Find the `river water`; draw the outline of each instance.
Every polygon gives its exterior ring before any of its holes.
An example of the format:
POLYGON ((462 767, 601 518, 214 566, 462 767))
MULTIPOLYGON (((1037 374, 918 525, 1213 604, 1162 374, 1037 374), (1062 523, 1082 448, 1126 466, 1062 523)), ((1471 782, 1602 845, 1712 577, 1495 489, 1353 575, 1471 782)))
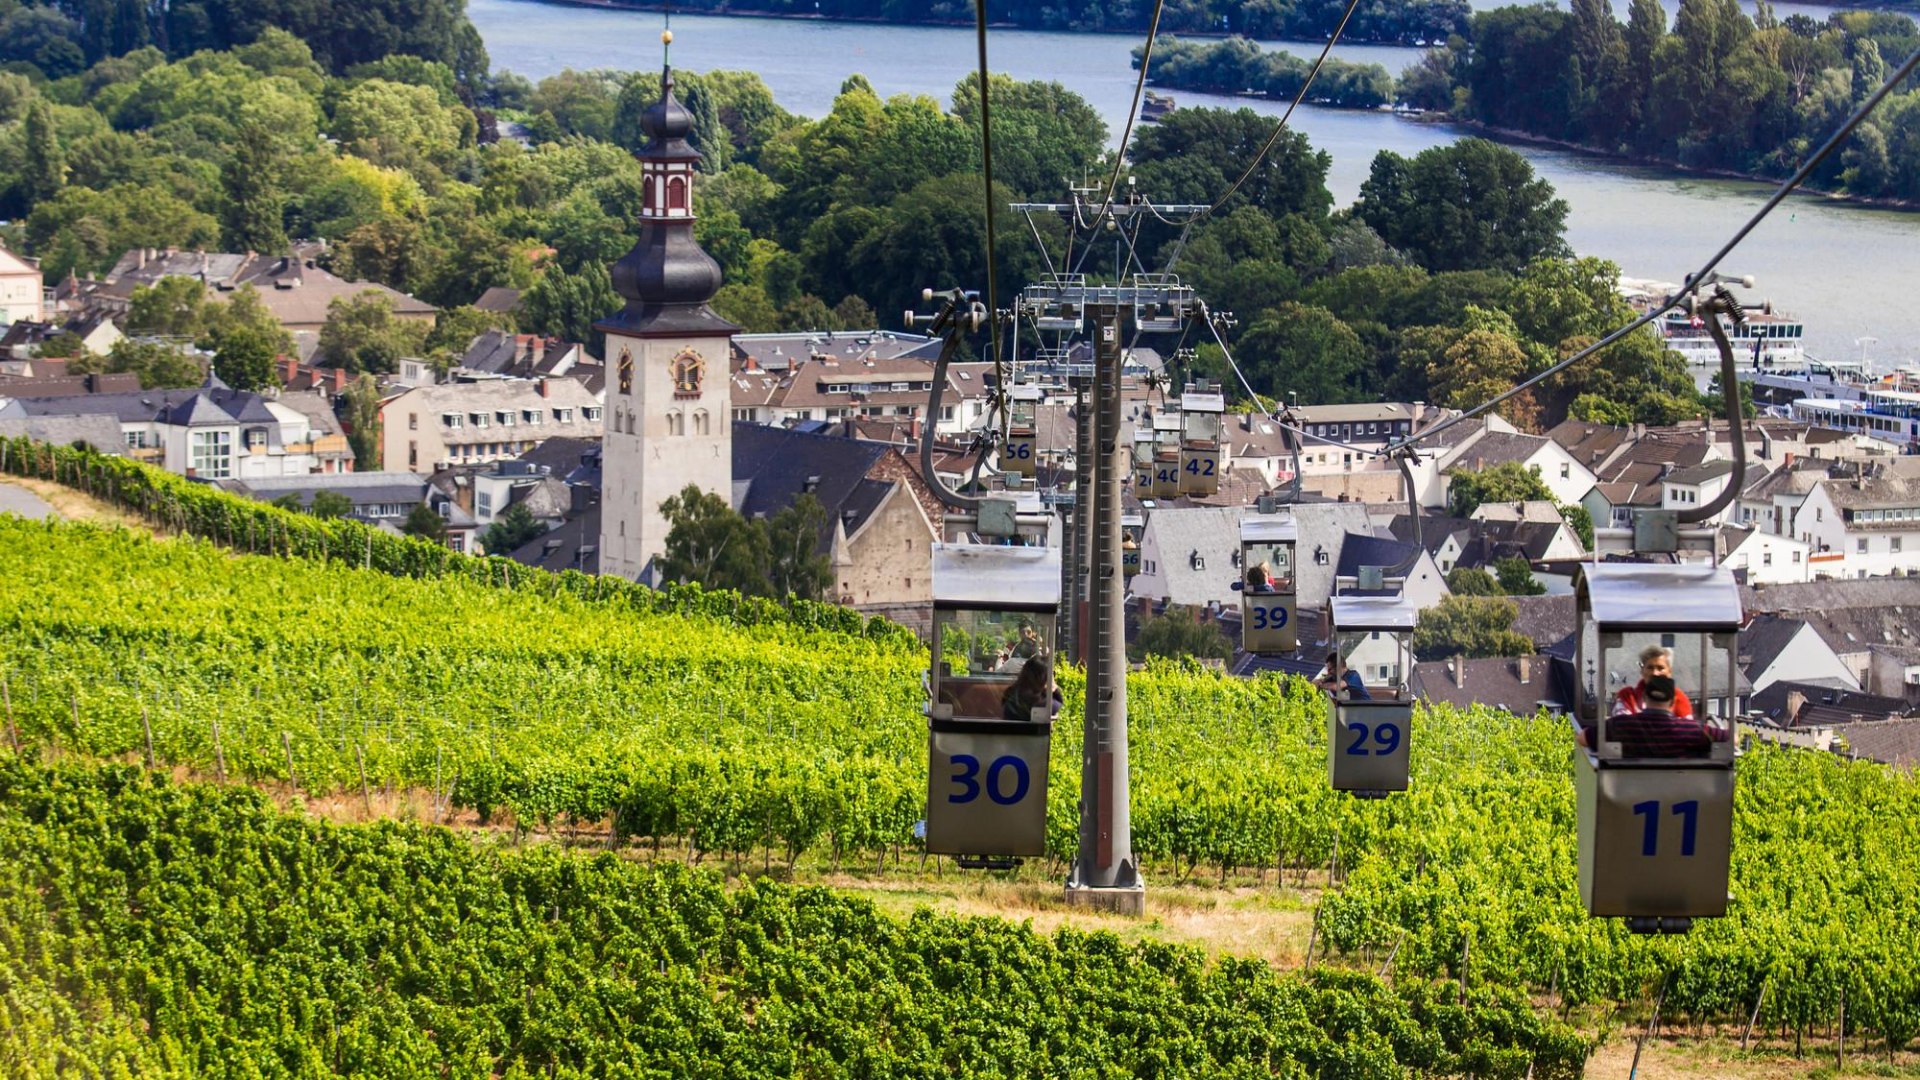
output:
MULTIPOLYGON (((1756 276, 1759 294, 1805 322, 1809 352, 1826 358, 1866 358, 1877 365, 1920 359, 1920 308, 1912 279, 1920 270, 1920 214, 1865 208, 1807 195, 1787 201, 1721 264, 1722 271, 1756 276)), ((803 115, 824 116, 846 75, 863 73, 882 96, 923 93, 950 104, 955 85, 975 66, 974 38, 969 28, 898 26, 682 15, 674 19, 673 64, 688 70, 736 69, 759 72, 782 107, 803 115)), ((1629 166, 1574 152, 1517 146, 1570 205, 1566 235, 1577 253, 1612 259, 1628 276, 1677 281, 1725 243, 1772 190, 1771 185, 1707 179, 1629 166)), ((566 68, 658 69, 660 14, 575 8, 522 0, 469 0, 469 15, 483 36, 494 66, 538 80, 566 68)), ((1130 106, 1135 77, 1128 60, 1137 36, 994 30, 988 42, 991 67, 1020 79, 1057 79, 1100 110, 1116 141, 1130 106)), ((1351 203, 1379 149, 1407 156, 1463 137, 1455 125, 1421 122, 1388 113, 1302 108, 1291 123, 1333 158, 1328 182, 1338 206, 1351 203)), ((1419 56, 1415 49, 1341 45, 1333 55, 1350 61, 1381 63, 1396 73, 1419 56)), ((1183 92, 1176 95, 1181 105, 1242 106, 1277 117, 1285 104, 1183 92)), ((1781 17, 1801 11, 1823 21, 1830 8, 1777 4, 1781 17)), ((1262 43, 1310 57, 1318 51, 1296 43, 1262 43)))

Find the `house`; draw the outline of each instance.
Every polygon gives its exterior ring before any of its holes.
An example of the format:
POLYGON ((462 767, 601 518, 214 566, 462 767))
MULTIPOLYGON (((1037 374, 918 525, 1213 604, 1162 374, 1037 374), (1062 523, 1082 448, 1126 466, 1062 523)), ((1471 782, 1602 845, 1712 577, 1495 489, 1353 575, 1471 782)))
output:
POLYGON ((24 437, 39 442, 64 446, 83 446, 98 453, 110 455, 124 455, 126 448, 120 425, 114 417, 98 414, 75 416, 8 417, 0 409, 0 440, 24 437))
POLYGON ((1370 535, 1349 533, 1342 540, 1336 573, 1336 595, 1400 595, 1421 611, 1432 606, 1451 594, 1431 553, 1416 545, 1370 535), (1397 586, 1385 580, 1377 587, 1371 585, 1374 570, 1380 571, 1383 579, 1400 578, 1402 582, 1397 586))
POLYGON ((1851 674, 1855 685, 1869 685, 1872 646, 1920 647, 1920 634, 1913 625, 1920 616, 1920 578, 1902 577, 1870 580, 1852 579, 1817 580, 1801 584, 1781 584, 1743 589, 1743 608, 1750 613, 1769 612, 1807 620, 1851 674))
POLYGON ((1416 421, 1416 407, 1404 403, 1374 403, 1297 406, 1287 409, 1287 418, 1299 429, 1302 443, 1302 472, 1305 478, 1369 468, 1392 470, 1391 464, 1377 455, 1390 441, 1406 438, 1413 432, 1416 421))
MULTIPOLYGON (((1231 587, 1239 581, 1239 526, 1243 517, 1256 511, 1247 507, 1161 507, 1148 516, 1140 539, 1141 570, 1128 580, 1129 595, 1154 603, 1238 610, 1241 595, 1231 587)), ((1350 534, 1371 535, 1366 507, 1353 503, 1310 503, 1293 506, 1290 511, 1297 525, 1296 576, 1299 608, 1322 610, 1332 590, 1344 540, 1350 534)))
POLYGON ((49 292, 46 288, 37 262, 17 255, 0 245, 0 328, 19 321, 38 322, 50 316, 49 292))
POLYGON ((536 520, 551 528, 560 524, 574 513, 575 501, 569 485, 563 478, 553 476, 544 467, 525 460, 503 460, 469 477, 473 503, 470 509, 478 525, 483 528, 489 526, 512 506, 521 506, 536 520))
POLYGON ((349 516, 397 533, 417 507, 424 503, 440 514, 446 524, 446 545, 456 551, 474 551, 478 523, 420 476, 411 472, 378 471, 357 473, 219 481, 218 486, 233 493, 262 502, 274 502, 292 495, 303 509, 310 509, 315 497, 323 491, 346 497, 353 504, 349 516))
POLYGON ((486 331, 475 338, 454 365, 452 374, 455 379, 478 376, 524 379, 567 376, 578 364, 595 362, 582 344, 531 334, 519 334, 496 329, 486 331))
MULTIPOLYGON (((1705 460, 1698 465, 1675 469, 1662 478, 1662 509, 1686 512, 1711 504, 1734 482, 1735 463, 1725 459, 1705 460)), ((1732 506, 1732 503, 1700 524, 1718 524, 1730 519, 1732 506)))
POLYGON ((522 308, 522 291, 511 287, 493 286, 486 289, 474 302, 473 306, 479 310, 492 313, 507 314, 517 314, 522 308))
POLYGON ((180 474, 203 479, 249 479, 350 471, 353 454, 336 426, 330 430, 301 410, 246 391, 232 390, 212 377, 200 388, 11 400, 0 413, 24 417, 74 417, 97 415, 112 417, 121 427, 123 444, 131 456, 180 474))
MULTIPOLYGON (((798 422, 895 417, 929 420, 924 414, 929 401, 934 363, 942 342, 921 335, 877 330, 865 331, 733 335, 730 365, 732 418, 772 426, 790 426, 798 422)), ((939 417, 930 419, 941 436, 958 437, 975 429, 986 417, 992 364, 970 362, 949 364, 939 417)))
POLYGON ((1517 716, 1531 716, 1543 708, 1558 714, 1572 710, 1571 671, 1559 672, 1553 656, 1529 656, 1525 657, 1454 658, 1414 664, 1408 686, 1414 697, 1430 704, 1447 704, 1463 709, 1478 704, 1500 709, 1517 716))
POLYGON ((1439 459, 1439 468, 1450 484, 1451 476, 1461 471, 1480 472, 1503 464, 1518 463, 1538 475, 1556 502, 1566 504, 1577 503, 1591 490, 1597 479, 1593 472, 1564 447, 1550 438, 1519 433, 1494 431, 1489 429, 1439 459))
POLYGON ((435 318, 437 307, 378 283, 342 280, 317 264, 318 249, 299 251, 283 255, 186 252, 175 250, 135 249, 124 254, 107 276, 114 294, 129 298, 136 287, 149 286, 166 277, 192 277, 205 284, 215 300, 252 285, 266 309, 290 332, 319 331, 327 320, 330 304, 337 299, 349 299, 370 292, 388 300, 398 318, 425 321, 435 318))
POLYGON ((1875 694, 1886 697, 1898 697, 1913 705, 1920 703, 1920 646, 1876 645, 1868 646, 1868 675, 1863 687, 1875 694))
POLYGON ((1861 685, 1854 672, 1847 667, 1807 621, 1787 616, 1763 614, 1754 617, 1738 636, 1739 662, 1756 694, 1778 681, 1815 682, 1858 690, 1861 685))
POLYGON ((413 387, 384 402, 381 406, 383 461, 425 475, 449 464, 480 464, 516 457, 551 437, 562 435, 599 439, 604 435, 601 406, 583 384, 565 377, 534 380, 493 380, 413 387))
POLYGON ((1825 683, 1779 680, 1752 696, 1750 703, 1752 711, 1785 728, 1811 728, 1863 722, 1881 722, 1907 716, 1909 710, 1905 701, 1825 683))
POLYGON ((41 359, 0 363, 0 399, 60 397, 108 393, 130 393, 141 390, 138 374, 132 373, 98 373, 83 375, 66 375, 67 361, 63 358, 56 361, 41 359), (18 374, 9 373, 6 369, 15 367, 32 369, 18 374))
POLYGON ((1920 719, 1903 718, 1856 723, 1835 724, 1831 729, 1837 743, 1844 746, 1848 756, 1908 769, 1920 762, 1920 719))
POLYGON ((1920 479, 1892 476, 1876 467, 1868 467, 1862 475, 1849 479, 1830 478, 1813 486, 1796 520, 1803 538, 1814 547, 1815 576, 1854 577, 1880 577, 1920 573, 1920 479))
POLYGON ((1794 538, 1774 535, 1761 529, 1724 526, 1719 531, 1720 565, 1745 573, 1745 580, 1756 585, 1812 581, 1811 545, 1794 538))

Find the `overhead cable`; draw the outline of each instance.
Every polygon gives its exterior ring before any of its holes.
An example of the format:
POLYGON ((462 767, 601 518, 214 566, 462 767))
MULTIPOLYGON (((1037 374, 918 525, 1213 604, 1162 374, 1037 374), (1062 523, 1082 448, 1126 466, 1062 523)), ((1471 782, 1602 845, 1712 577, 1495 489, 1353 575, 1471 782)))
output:
POLYGON ((1237 192, 1259 167, 1287 126, 1291 116, 1303 100, 1333 48, 1339 41, 1360 0, 1349 0, 1340 20, 1276 127, 1248 167, 1232 185, 1202 216, 1208 216, 1219 210, 1237 192))
MULTIPOLYGON (((1150 63, 1165 0, 1155 0, 1139 66, 1139 72, 1130 110, 1115 155, 1114 164, 1104 200, 1088 228, 1095 226, 1111 207, 1124 166, 1133 128, 1140 111, 1142 98, 1148 77, 1150 63)), ((976 0, 976 11, 983 11, 984 0, 976 0)), ((977 20, 985 20, 982 14, 977 16, 977 20)))
MULTIPOLYGON (((1920 65, 1920 49, 1916 51, 1874 91, 1794 174, 1781 184, 1773 194, 1700 269, 1686 278, 1686 287, 1640 317, 1511 388, 1454 417, 1390 444, 1378 453, 1393 454, 1482 413, 1527 390, 1590 355, 1609 346, 1676 308, 1689 291, 1712 283, 1711 275, 1721 261, 1763 221, 1787 196, 1800 187, 1822 161, 1828 157, 1889 94, 1920 65)), ((1723 393, 1732 393, 1732 388, 1723 388, 1723 393)))

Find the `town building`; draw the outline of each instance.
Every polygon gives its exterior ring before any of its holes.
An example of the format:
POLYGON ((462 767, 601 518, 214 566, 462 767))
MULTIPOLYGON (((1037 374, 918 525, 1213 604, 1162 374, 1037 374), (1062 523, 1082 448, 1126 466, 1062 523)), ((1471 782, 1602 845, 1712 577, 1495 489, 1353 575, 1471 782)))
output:
POLYGON ((166 277, 189 277, 204 283, 213 299, 222 300, 241 287, 254 287, 263 306, 290 332, 317 332, 325 325, 333 301, 372 293, 388 300, 398 318, 424 321, 433 319, 438 309, 431 304, 376 282, 342 280, 317 264, 318 249, 304 249, 280 255, 192 252, 143 248, 126 252, 109 273, 110 293, 122 299, 130 298, 134 289, 154 284, 166 277))
POLYGON ((497 379, 412 387, 381 403, 381 443, 385 465, 425 475, 450 465, 480 465, 517 457, 549 438, 560 436, 599 438, 603 433, 602 407, 582 384, 566 377, 534 380, 497 379))
POLYGON ((50 291, 46 288, 37 262, 23 258, 0 246, 0 328, 19 321, 39 322, 50 315, 50 291))

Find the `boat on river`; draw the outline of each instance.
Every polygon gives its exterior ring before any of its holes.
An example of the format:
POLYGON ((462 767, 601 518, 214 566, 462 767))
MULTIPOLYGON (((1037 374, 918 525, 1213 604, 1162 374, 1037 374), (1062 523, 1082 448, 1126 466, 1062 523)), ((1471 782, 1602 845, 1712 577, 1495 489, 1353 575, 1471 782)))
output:
MULTIPOLYGON (((1776 311, 1749 311, 1738 327, 1723 315, 1721 324, 1733 347, 1737 368, 1745 378, 1747 372, 1803 371, 1809 359, 1803 346, 1804 326, 1798 319, 1776 311)), ((1684 356, 1697 384, 1704 389, 1719 372, 1721 361, 1717 347, 1701 317, 1677 310, 1668 311, 1656 324, 1669 350, 1684 356)), ((1636 311, 1646 312, 1662 304, 1682 288, 1679 284, 1642 279, 1620 278, 1618 289, 1636 311)))

